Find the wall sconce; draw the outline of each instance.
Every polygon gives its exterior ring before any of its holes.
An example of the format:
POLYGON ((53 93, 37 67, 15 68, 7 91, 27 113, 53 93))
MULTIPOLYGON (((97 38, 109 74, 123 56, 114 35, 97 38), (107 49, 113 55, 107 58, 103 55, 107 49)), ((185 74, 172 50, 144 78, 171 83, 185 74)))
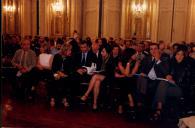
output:
POLYGON ((57 15, 57 16, 61 17, 62 15, 63 9, 63 7, 64 9, 63 4, 61 0, 58 0, 52 4, 52 8, 53 10, 57 15))
POLYGON ((145 2, 141 3, 140 0, 139 1, 138 3, 133 2, 132 4, 132 8, 133 14, 137 15, 135 16, 140 16, 144 14, 147 8, 147 6, 145 2))
POLYGON ((15 6, 10 4, 11 5, 6 5, 4 6, 5 12, 9 15, 7 16, 12 17, 13 16, 16 9, 16 7, 15 6))

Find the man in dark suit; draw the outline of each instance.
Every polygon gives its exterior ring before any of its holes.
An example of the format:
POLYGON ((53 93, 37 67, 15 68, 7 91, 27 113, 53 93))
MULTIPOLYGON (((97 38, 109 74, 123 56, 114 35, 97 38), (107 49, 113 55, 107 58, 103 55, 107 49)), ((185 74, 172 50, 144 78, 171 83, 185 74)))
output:
POLYGON ((79 74, 86 73, 84 72, 80 73, 82 72, 78 69, 83 69, 82 66, 85 66, 90 67, 93 62, 95 63, 96 62, 96 58, 95 54, 91 51, 90 52, 90 48, 87 42, 85 41, 83 41, 80 45, 80 52, 76 54, 74 58, 75 58, 74 63, 75 61, 74 65, 75 63, 76 70, 79 74))
MULTIPOLYGON (((163 81, 157 80, 157 78, 163 78, 165 79, 169 72, 169 58, 166 57, 168 56, 163 56, 160 52, 158 44, 153 43, 151 44, 150 45, 150 56, 144 58, 141 65, 141 75, 138 79, 137 83, 138 97, 138 106, 140 106, 145 99, 143 98, 149 95, 149 97, 153 99, 153 97, 155 93, 156 89, 159 84, 164 84, 163 81)), ((149 102, 148 100, 145 101, 149 102)))
POLYGON ((87 70, 82 66, 91 67, 92 63, 96 63, 97 61, 96 55, 91 51, 90 50, 89 43, 88 45, 87 41, 82 41, 80 45, 80 52, 76 54, 75 53, 73 64, 74 64, 75 72, 73 75, 73 79, 75 90, 77 90, 76 94, 77 93, 80 93, 79 86, 80 83, 83 82, 88 82, 90 80, 91 76, 87 74, 87 70))
POLYGON ((97 71, 101 69, 102 59, 101 51, 100 46, 100 42, 99 44, 98 39, 96 39, 92 44, 92 46, 90 51, 94 53, 96 58, 96 66, 97 68, 96 69, 97 71))

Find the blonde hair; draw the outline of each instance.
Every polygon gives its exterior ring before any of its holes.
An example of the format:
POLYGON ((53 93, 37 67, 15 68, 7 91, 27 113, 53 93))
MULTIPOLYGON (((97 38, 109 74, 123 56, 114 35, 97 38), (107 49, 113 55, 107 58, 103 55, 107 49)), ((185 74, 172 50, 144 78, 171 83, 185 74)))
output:
POLYGON ((65 51, 70 50, 72 49, 72 46, 69 44, 63 44, 60 50, 63 52, 67 52, 65 51))

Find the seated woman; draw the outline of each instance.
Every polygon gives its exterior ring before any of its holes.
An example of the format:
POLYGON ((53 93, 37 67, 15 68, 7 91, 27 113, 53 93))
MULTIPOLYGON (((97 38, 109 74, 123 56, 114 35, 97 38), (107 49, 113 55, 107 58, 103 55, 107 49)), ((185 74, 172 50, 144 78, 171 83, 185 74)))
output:
MULTIPOLYGON (((32 82, 30 83, 32 87, 32 90, 34 90, 34 86, 36 86, 40 80, 47 80, 47 84, 50 84, 51 81, 50 81, 53 77, 52 70, 51 72, 51 67, 53 59, 53 55, 51 54, 49 54, 49 52, 47 44, 45 44, 40 47, 40 53, 38 57, 38 59, 36 65, 31 71, 31 78, 32 82)), ((32 98, 31 96, 28 98, 32 98)))
POLYGON ((121 114, 122 114, 123 110, 123 107, 127 99, 128 99, 128 101, 131 112, 133 112, 134 108, 134 101, 133 96, 135 96, 136 88, 136 79, 134 75, 136 73, 137 73, 140 63, 140 61, 138 60, 136 60, 136 54, 137 56, 136 50, 135 50, 131 48, 126 48, 128 49, 125 49, 123 57, 118 63, 118 67, 116 69, 115 73, 116 83, 120 88, 120 95, 119 104, 118 113, 121 114))
POLYGON ((47 78, 49 79, 51 75, 51 67, 53 59, 53 55, 51 54, 49 54, 49 52, 47 44, 45 44, 41 46, 40 49, 40 54, 39 54, 36 66, 33 68, 32 72, 36 74, 33 74, 36 79, 36 80, 40 79, 44 78, 43 79, 47 78))
MULTIPOLYGON (((188 94, 190 94, 189 86, 190 70, 190 66, 186 58, 185 54, 185 50, 183 50, 182 48, 177 50, 171 61, 171 67, 169 75, 166 76, 166 79, 170 82, 166 82, 166 84, 159 84, 156 91, 155 98, 156 111, 153 116, 154 120, 156 120, 160 118, 160 115, 166 100, 166 97, 170 96, 173 97, 177 97, 175 98, 179 100, 183 95, 183 97, 189 99, 188 94)), ((165 81, 161 81, 164 83, 165 83, 165 81)))
POLYGON ((72 64, 72 60, 71 45, 62 45, 62 46, 59 53, 55 55, 53 60, 52 67, 52 71, 54 75, 54 79, 52 83, 48 88, 48 91, 50 99, 50 106, 53 107, 56 105, 56 102, 60 103, 61 99, 64 106, 64 107, 68 107, 69 105, 68 100, 70 100, 69 98, 71 89, 70 84, 70 75, 73 70, 72 64))
POLYGON ((101 52, 102 57, 101 68, 99 73, 95 73, 92 77, 90 81, 89 86, 87 90, 83 96, 81 98, 82 101, 86 101, 91 91, 93 90, 93 110, 97 110, 97 102, 100 90, 100 86, 102 82, 103 81, 108 80, 108 81, 112 79, 114 76, 114 67, 112 63, 112 58, 110 56, 111 49, 109 45, 105 45, 107 46, 104 46, 101 52))

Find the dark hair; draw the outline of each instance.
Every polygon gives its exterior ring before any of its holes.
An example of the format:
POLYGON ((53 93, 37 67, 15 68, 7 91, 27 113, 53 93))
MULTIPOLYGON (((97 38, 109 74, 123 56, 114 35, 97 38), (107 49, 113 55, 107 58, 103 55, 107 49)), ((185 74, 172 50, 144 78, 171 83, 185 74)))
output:
POLYGON ((181 51, 183 52, 184 58, 182 62, 182 63, 187 61, 185 61, 186 59, 185 60, 186 57, 185 50, 181 48, 180 48, 178 49, 177 49, 173 56, 173 63, 177 63, 176 56, 177 53, 181 51))
POLYGON ((105 38, 101 38, 102 42, 102 44, 103 46, 107 44, 107 39, 105 38))
POLYGON ((44 37, 45 41, 48 42, 49 42, 49 37, 44 37))
POLYGON ((183 50, 184 52, 184 53, 188 51, 188 47, 185 45, 182 44, 178 46, 177 50, 183 50))
POLYGON ((160 39, 159 44, 164 44, 165 43, 162 39, 161 41, 160 39))
POLYGON ((109 44, 112 48, 114 44, 115 46, 116 42, 112 40, 107 42, 109 43, 107 44, 109 44))
POLYGON ((122 60, 123 63, 127 63, 132 56, 136 53, 136 50, 132 48, 126 48, 123 53, 122 60))
POLYGON ((95 38, 95 43, 98 43, 98 39, 99 41, 98 37, 96 40, 95 38))
POLYGON ((60 45, 64 44, 64 41, 60 38, 57 39, 57 44, 62 44, 60 45))
POLYGON ((52 37, 49 42, 50 45, 53 46, 55 45, 54 40, 52 37))
POLYGON ((118 47, 120 50, 120 46, 119 45, 115 43, 116 44, 112 45, 112 49, 116 47, 118 47))
POLYGON ((108 45, 106 45, 101 49, 104 49, 105 47, 106 52, 110 54, 112 50, 110 46, 111 45, 106 44, 108 45))
POLYGON ((185 48, 184 45, 179 45, 175 53, 174 54, 174 58, 178 52, 183 51, 184 55, 184 57, 186 57, 186 53, 188 49, 187 46, 185 48))
POLYGON ((190 49, 191 47, 191 51, 193 51, 193 49, 195 46, 194 44, 191 44, 190 49))
POLYGON ((79 48, 78 44, 74 38, 71 38, 70 41, 70 43, 68 44, 72 45, 72 54, 74 54, 78 52, 79 52, 80 49, 79 48))
POLYGON ((144 42, 145 41, 142 41, 137 44, 145 45, 144 42))
POLYGON ((86 40, 89 46, 90 48, 92 44, 91 38, 90 37, 86 37, 86 40))
POLYGON ((84 40, 83 39, 81 43, 80 44, 80 45, 84 45, 85 43, 89 48, 90 46, 90 45, 88 41, 84 40))
POLYGON ((113 37, 109 37, 109 40, 112 41, 115 39, 113 37))
POLYGON ((159 44, 155 43, 150 43, 150 47, 153 46, 157 46, 158 50, 159 48, 159 44))

